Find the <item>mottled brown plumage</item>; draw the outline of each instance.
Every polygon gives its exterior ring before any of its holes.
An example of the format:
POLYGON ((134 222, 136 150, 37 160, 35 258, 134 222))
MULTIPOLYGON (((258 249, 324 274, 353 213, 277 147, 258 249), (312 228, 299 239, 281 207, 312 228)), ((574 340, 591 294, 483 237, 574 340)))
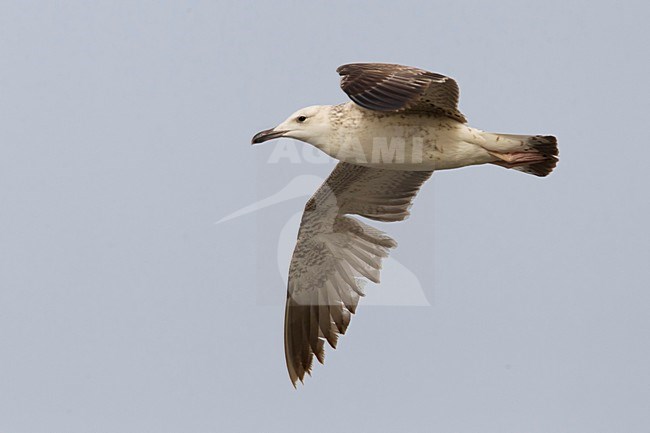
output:
POLYGON ((341 76, 341 88, 354 102, 363 107, 372 110, 386 112, 426 112, 431 114, 449 117, 462 123, 466 123, 466 117, 458 110, 459 90, 458 85, 452 78, 439 74, 416 68, 394 64, 374 63, 359 63, 340 66, 337 71, 341 76))

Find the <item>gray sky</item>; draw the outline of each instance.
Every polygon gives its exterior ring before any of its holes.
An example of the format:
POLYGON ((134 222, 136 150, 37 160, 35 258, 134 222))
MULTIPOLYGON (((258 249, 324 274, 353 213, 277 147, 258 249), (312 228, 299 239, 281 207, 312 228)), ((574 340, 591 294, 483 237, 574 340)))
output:
MULTIPOLYGON (((473 432, 647 432, 650 421, 650 267, 647 116, 649 111, 647 7, 640 2, 457 2, 263 2, 1 2, 0 7, 0 347, 0 431, 13 433, 164 432, 378 432, 410 431, 473 432), (371 289, 336 351, 328 350, 326 366, 317 366, 305 386, 294 391, 285 370, 282 337, 285 282, 278 268, 288 265, 289 257, 278 253, 281 232, 296 233, 295 219, 306 198, 302 196, 215 226, 216 220, 278 191, 300 175, 326 176, 332 164, 269 160, 277 145, 249 146, 253 133, 275 125, 301 106, 345 102, 334 68, 352 61, 381 61, 414 65, 455 77, 461 86, 461 109, 475 127, 499 132, 555 134, 559 139, 561 160, 556 172, 544 180, 489 165, 437 173, 419 195, 408 222, 380 226, 401 243, 393 257, 417 275, 430 306, 374 306, 371 289)), ((381 290, 397 275, 387 267, 381 290)), ((302 152, 306 145, 280 141, 302 152)))

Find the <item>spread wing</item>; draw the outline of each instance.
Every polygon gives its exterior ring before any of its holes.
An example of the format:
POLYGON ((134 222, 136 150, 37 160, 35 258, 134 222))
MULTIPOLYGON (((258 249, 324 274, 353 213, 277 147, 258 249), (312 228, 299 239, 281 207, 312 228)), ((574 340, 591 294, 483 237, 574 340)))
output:
POLYGON ((458 109, 459 89, 457 83, 453 79, 443 75, 412 67, 392 64, 372 63, 343 64, 336 70, 341 76, 341 88, 355 103, 367 109, 385 112, 407 111, 412 112, 427 112, 436 115, 450 117, 462 123, 467 122, 464 116, 458 109))
POLYGON ((365 167, 339 162, 331 174, 306 204, 290 266, 285 317, 285 357, 290 378, 295 387, 296 380, 303 380, 305 373, 310 373, 314 355, 322 364, 324 360, 324 341, 334 348, 339 334, 344 334, 361 296, 363 277, 378 283, 381 262, 396 245, 395 241, 382 232, 348 215, 355 214, 378 221, 401 221, 409 215, 408 210, 421 185, 432 175, 430 171, 407 171, 387 170, 365 167))

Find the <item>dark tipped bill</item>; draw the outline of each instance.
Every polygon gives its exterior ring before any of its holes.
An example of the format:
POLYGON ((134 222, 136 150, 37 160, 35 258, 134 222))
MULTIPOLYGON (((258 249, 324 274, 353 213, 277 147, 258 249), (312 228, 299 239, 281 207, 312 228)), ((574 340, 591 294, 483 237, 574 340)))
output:
POLYGON ((262 131, 254 135, 251 141, 251 144, 256 144, 264 142, 273 139, 282 137, 287 131, 277 131, 272 128, 267 130, 262 131))

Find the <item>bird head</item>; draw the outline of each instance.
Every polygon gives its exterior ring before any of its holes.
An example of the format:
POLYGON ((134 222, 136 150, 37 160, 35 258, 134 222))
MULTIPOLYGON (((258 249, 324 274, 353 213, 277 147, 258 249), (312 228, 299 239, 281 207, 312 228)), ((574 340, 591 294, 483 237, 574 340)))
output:
POLYGON ((283 137, 288 137, 316 145, 326 140, 329 134, 331 127, 329 115, 331 106, 310 106, 297 111, 290 116, 283 122, 274 128, 262 131, 256 134, 252 139, 252 144, 258 144, 273 139, 283 137))

